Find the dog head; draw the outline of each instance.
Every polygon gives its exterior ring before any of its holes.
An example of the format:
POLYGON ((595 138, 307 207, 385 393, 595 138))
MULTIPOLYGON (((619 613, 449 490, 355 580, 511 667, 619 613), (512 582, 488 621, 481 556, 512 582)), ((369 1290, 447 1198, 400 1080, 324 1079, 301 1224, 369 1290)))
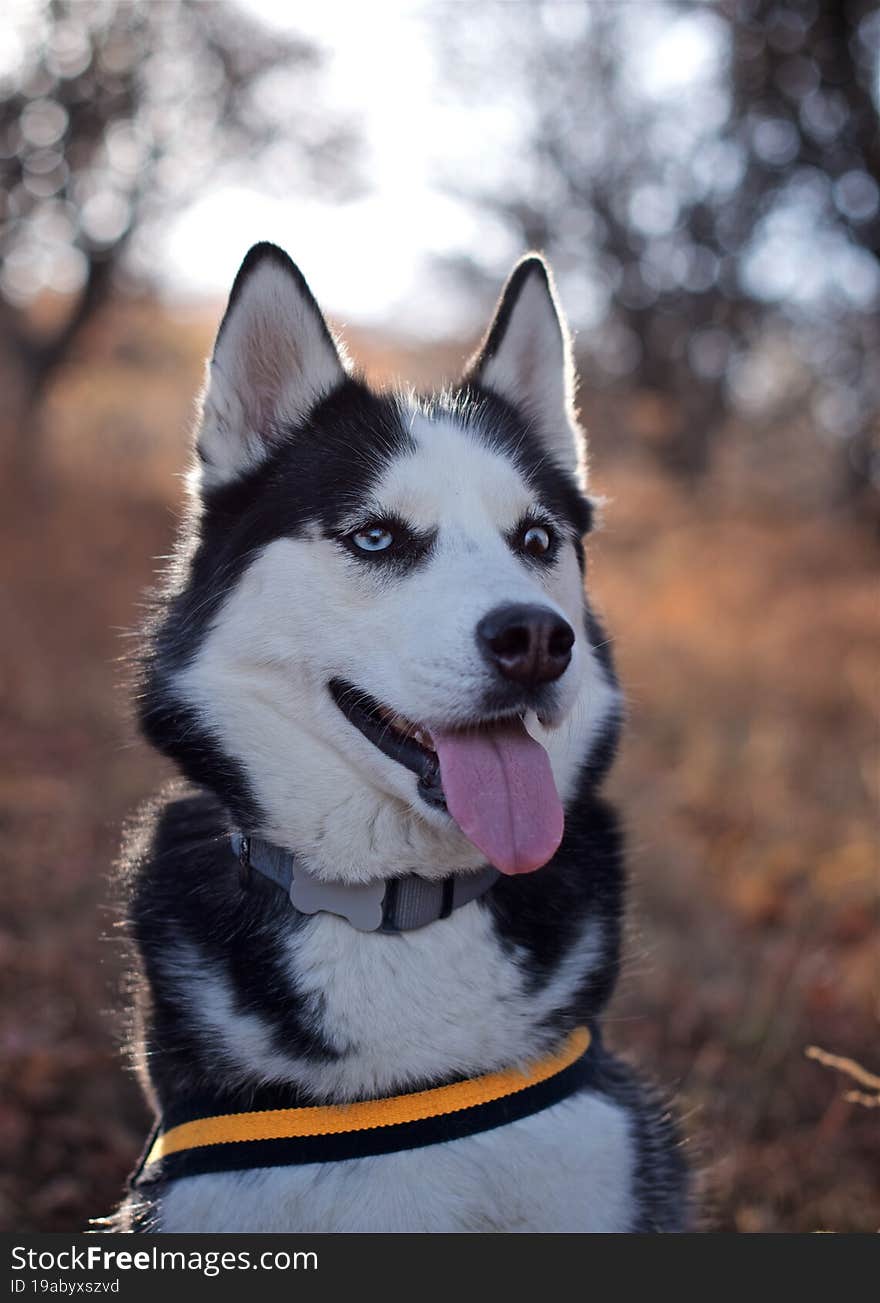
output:
POLYGON ((564 804, 594 743, 616 710, 617 694, 607 657, 598 652, 584 593, 582 539, 589 527, 583 437, 574 415, 571 346, 547 266, 531 256, 514 268, 482 345, 457 386, 431 397, 375 392, 354 377, 296 266, 275 246, 258 245, 248 254, 236 279, 209 366, 198 430, 193 512, 168 595, 150 640, 141 714, 147 734, 195 780, 217 791, 241 826, 300 853, 318 875, 354 880, 409 871, 438 876, 491 861, 504 872, 527 872, 550 860, 563 833, 564 804))

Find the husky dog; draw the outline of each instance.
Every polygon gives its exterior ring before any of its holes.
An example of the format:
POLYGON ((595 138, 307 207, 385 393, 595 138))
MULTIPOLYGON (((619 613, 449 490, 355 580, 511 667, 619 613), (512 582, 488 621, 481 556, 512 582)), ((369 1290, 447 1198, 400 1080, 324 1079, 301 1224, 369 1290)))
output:
POLYGON ((446 1132, 358 1152, 316 1148, 314 1161, 272 1159, 273 1149, 213 1146, 238 1156, 192 1169, 142 1168, 115 1220, 119 1228, 170 1232, 675 1232, 688 1226, 688 1179, 673 1121, 653 1093, 601 1045, 600 1020, 618 974, 623 884, 620 832, 598 789, 614 754, 622 708, 607 639, 585 596, 584 537, 591 527, 583 435, 575 418, 571 344, 546 263, 529 255, 513 270, 485 339, 457 385, 431 396, 374 391, 352 372, 297 267, 275 246, 260 243, 243 260, 219 331, 202 400, 188 519, 143 648, 139 717, 148 740, 176 762, 184 778, 141 817, 124 859, 138 975, 135 1052, 148 1095, 165 1128, 175 1117, 354 1107, 525 1070, 551 1055, 576 1027, 591 1029, 587 1076, 563 1097, 484 1127, 446 1132))

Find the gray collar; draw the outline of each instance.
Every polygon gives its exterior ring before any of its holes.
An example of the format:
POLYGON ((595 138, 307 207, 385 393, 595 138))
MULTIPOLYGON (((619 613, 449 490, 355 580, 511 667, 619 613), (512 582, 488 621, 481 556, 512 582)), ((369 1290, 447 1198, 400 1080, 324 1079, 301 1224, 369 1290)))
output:
POLYGON ((456 909, 484 895, 499 878, 498 870, 487 867, 474 873, 455 875, 436 881, 429 881, 413 873, 388 880, 378 880, 364 884, 347 884, 325 881, 308 872, 291 852, 260 838, 234 832, 231 836, 232 847, 244 874, 253 868, 288 892, 292 907, 304 914, 327 912, 341 916, 359 931, 393 933, 414 930, 446 917, 456 909))

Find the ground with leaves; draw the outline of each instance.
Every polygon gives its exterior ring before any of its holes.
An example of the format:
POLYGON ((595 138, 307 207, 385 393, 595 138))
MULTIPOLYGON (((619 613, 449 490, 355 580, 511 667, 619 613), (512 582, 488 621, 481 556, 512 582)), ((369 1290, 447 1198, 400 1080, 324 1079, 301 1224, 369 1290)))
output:
MULTIPOLYGON (((877 827, 874 803, 877 603, 872 545, 862 526, 781 506, 717 479, 692 492, 670 484, 642 456, 617 456, 597 423, 597 486, 611 498, 591 553, 592 582, 610 622, 631 708, 626 743, 611 785, 627 824, 634 889, 625 971, 607 1028, 610 1041, 675 1092, 704 1187, 707 1218, 715 1228, 741 1231, 876 1230, 880 1222, 880 1113, 844 1097, 857 1083, 805 1054, 812 1044, 877 1071, 877 827)), ((73 1230, 111 1208, 144 1137, 148 1116, 119 1051, 123 1036, 121 948, 109 874, 124 818, 167 772, 127 727, 119 664, 144 589, 172 536, 185 430, 207 336, 203 319, 164 321, 144 306, 109 321, 53 396, 46 418, 44 465, 36 496, 6 485, 0 515, 4 632, 0 693, 0 849, 4 887, 0 952, 0 1075, 0 1223, 14 1230, 73 1230)))

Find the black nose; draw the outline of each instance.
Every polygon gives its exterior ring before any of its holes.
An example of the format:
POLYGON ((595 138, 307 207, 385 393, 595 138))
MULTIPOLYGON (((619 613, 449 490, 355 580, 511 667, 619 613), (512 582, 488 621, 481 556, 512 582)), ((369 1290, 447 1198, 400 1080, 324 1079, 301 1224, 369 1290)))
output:
POLYGON ((562 675, 569 664, 575 635, 569 624, 548 608, 534 605, 510 605, 497 608, 484 617, 477 626, 477 640, 483 654, 508 680, 531 687, 554 681, 562 675))

